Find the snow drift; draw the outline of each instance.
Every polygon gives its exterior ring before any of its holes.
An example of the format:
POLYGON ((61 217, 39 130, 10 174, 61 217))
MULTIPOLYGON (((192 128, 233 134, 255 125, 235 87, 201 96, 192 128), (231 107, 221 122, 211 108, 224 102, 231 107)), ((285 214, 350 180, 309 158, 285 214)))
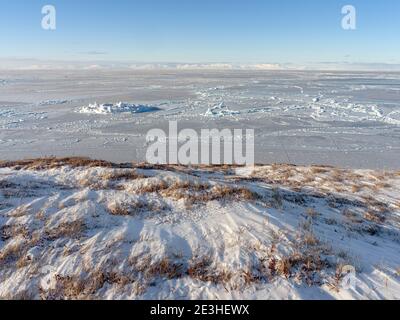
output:
POLYGON ((286 165, 262 166, 253 168, 215 167, 186 168, 178 166, 164 167, 111 163, 78 158, 46 159, 0 163, 0 298, 27 299, 336 299, 400 299, 400 211, 399 192, 400 172, 382 172, 367 170, 346 170, 328 167, 298 167, 286 165), (350 265, 355 271, 353 287, 342 287, 345 271, 350 265))

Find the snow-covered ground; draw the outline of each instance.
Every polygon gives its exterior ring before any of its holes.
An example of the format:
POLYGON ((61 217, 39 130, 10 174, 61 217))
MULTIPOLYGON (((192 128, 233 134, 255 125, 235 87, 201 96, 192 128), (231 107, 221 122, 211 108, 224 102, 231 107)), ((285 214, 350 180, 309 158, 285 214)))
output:
POLYGON ((52 159, 0 163, 0 298, 69 299, 346 299, 400 299, 400 171, 347 170, 323 166, 266 165, 253 168, 159 166, 120 164, 71 158, 62 160, 52 159))
POLYGON ((356 168, 377 169, 399 169, 400 145, 400 73, 368 72, 257 71, 168 70, 70 71, 53 71, 0 71, 0 151, 2 159, 18 160, 28 157, 57 156, 88 156, 117 162, 132 161, 144 161, 146 152, 145 135, 151 129, 166 129, 169 121, 178 121, 178 129, 255 129, 256 163, 293 163, 301 165, 324 164, 356 168))

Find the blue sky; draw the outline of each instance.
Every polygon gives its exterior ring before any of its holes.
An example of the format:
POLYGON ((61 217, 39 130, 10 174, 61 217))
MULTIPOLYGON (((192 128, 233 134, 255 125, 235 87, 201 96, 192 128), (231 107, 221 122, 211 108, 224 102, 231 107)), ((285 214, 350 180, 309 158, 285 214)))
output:
POLYGON ((217 0, 53 0, 46 1, 29 0, 0 0, 0 58, 25 58, 90 61, 185 62, 290 63, 298 64, 324 62, 400 63, 400 1, 394 0, 217 0), (44 31, 41 27, 41 7, 47 4, 53 4, 57 10, 57 31, 44 31), (347 4, 353 4, 357 10, 357 30, 345 31, 341 28, 341 7, 347 4))

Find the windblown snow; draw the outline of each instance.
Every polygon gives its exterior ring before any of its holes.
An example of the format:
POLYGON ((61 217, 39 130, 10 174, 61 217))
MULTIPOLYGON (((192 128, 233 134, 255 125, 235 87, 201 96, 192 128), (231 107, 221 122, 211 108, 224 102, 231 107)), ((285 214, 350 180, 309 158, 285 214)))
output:
POLYGON ((43 159, 0 163, 0 298, 67 299, 400 299, 400 171, 350 170, 320 166, 265 165, 252 168, 156 166, 111 163, 80 158, 58 159, 43 159), (354 271, 348 285, 348 270, 354 271))

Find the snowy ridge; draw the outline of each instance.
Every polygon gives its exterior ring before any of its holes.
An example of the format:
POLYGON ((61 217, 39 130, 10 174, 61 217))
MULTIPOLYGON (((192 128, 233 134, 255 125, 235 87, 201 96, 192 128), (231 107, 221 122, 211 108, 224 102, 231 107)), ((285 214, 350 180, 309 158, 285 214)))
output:
POLYGON ((44 159, 0 163, 0 298, 67 299, 348 299, 400 299, 400 173, 366 170, 347 170, 323 166, 301 167, 286 165, 258 166, 254 168, 157 166, 124 164, 120 165, 80 158, 44 159), (345 266, 353 266, 356 270, 354 287, 342 288, 345 266))

